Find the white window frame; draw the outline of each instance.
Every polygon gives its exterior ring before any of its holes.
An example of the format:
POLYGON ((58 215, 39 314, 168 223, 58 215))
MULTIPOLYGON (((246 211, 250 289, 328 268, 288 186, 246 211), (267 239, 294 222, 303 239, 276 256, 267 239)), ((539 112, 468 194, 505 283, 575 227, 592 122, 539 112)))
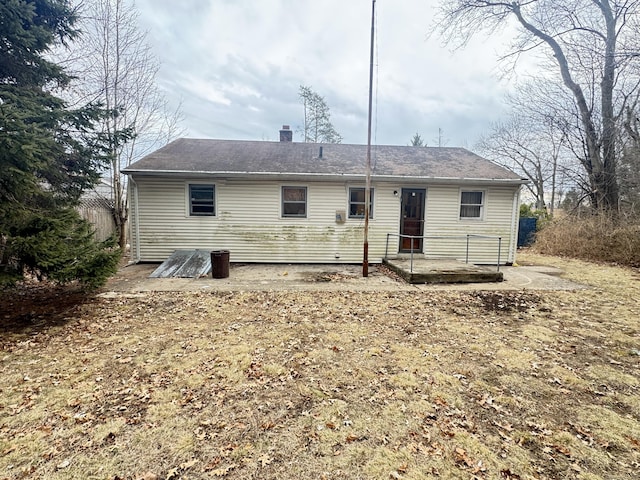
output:
POLYGON ((284 219, 304 219, 308 218, 309 210, 309 191, 308 186, 304 185, 281 185, 280 190, 280 217, 284 219), (285 203, 304 203, 300 201, 291 201, 285 202, 285 189, 303 189, 305 193, 305 198, 304 202, 305 210, 304 214, 285 214, 285 203))
MULTIPOLYGON (((364 212, 362 215, 356 214, 352 214, 351 211, 352 202, 351 197, 352 190, 362 190, 364 194, 367 187, 349 186, 347 192, 348 198, 347 205, 348 219, 364 219, 365 217, 364 212)), ((374 204, 375 198, 374 193, 374 189, 375 188, 371 187, 370 192, 370 204, 369 219, 374 219, 374 204)), ((354 202, 358 205, 366 205, 364 200, 361 202, 354 202)))
POLYGON ((459 219, 462 221, 480 221, 484 220, 486 208, 487 194, 486 190, 473 188, 465 188, 460 190, 459 201, 459 219), (482 195, 481 204, 473 203, 463 203, 463 195, 466 193, 479 193, 482 195), (479 216, 462 216, 462 210, 464 206, 473 207, 479 207, 479 216))
POLYGON ((217 215, 218 204, 217 197, 217 191, 216 184, 209 182, 187 182, 185 185, 186 209, 186 215, 189 217, 216 217, 217 215), (213 209, 213 213, 194 213, 193 210, 192 196, 191 194, 192 186, 199 187, 211 187, 213 192, 212 205, 213 209))

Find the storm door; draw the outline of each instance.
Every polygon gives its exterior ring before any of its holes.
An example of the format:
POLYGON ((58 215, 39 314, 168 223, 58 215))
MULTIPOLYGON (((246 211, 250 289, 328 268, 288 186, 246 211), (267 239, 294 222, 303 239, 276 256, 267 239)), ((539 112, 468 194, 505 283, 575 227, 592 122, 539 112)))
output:
MULTIPOLYGON (((420 237, 424 235, 424 220, 426 189, 403 188, 401 202, 401 218, 400 231, 401 235, 420 237)), ((409 238, 401 237, 400 246, 400 252, 404 253, 407 252, 422 253, 423 249, 423 238, 409 238)))

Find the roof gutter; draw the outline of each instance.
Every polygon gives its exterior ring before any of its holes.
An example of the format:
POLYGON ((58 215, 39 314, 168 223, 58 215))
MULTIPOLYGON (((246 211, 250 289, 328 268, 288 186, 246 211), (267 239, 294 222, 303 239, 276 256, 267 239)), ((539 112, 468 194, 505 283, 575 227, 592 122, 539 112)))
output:
MULTIPOLYGON (((359 174, 300 173, 284 172, 248 172, 226 171, 213 172, 207 171, 152 170, 144 170, 124 169, 123 174, 153 177, 162 177, 178 175, 185 177, 195 178, 212 177, 226 179, 243 179, 278 180, 301 179, 324 180, 340 180, 365 181, 365 175, 359 174)), ((528 179, 519 178, 505 179, 483 178, 449 177, 414 176, 388 175, 380 175, 372 174, 372 180, 391 182, 402 182, 407 183, 416 182, 436 184, 457 184, 461 183, 478 184, 492 184, 521 185, 529 183, 528 179)))

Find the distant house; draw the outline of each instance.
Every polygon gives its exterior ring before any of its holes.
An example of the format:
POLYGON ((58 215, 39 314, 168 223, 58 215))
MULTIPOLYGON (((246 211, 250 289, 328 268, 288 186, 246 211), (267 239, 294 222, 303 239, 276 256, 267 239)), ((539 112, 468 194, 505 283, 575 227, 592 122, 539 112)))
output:
MULTIPOLYGON (((366 145, 295 143, 291 141, 291 130, 282 127, 280 142, 195 139, 178 139, 128 167, 130 204, 131 252, 133 261, 163 261, 177 249, 229 249, 232 262, 312 263, 358 263, 362 261, 365 196, 366 145)), ((431 258, 468 258, 472 263, 496 263, 498 249, 497 237, 501 238, 500 263, 512 263, 515 258, 520 187, 525 182, 516 174, 464 149, 403 146, 372 146, 372 199, 369 226, 369 262, 380 262, 384 256, 411 252, 431 258), (468 248, 465 235, 479 235, 491 238, 473 237, 468 248)))

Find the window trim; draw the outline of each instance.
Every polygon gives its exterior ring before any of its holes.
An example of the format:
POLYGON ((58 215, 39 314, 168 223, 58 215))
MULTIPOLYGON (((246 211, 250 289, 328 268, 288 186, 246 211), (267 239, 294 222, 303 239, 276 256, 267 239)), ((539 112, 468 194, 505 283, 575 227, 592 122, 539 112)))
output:
MULTIPOLYGON (((364 213, 361 215, 351 213, 351 209, 352 203, 351 196, 352 190, 362 190, 364 194, 366 187, 353 186, 348 188, 347 210, 349 219, 359 219, 363 220, 365 217, 364 213)), ((370 200, 369 219, 374 219, 374 201, 375 197, 374 193, 374 189, 372 186, 370 189, 370 200)), ((364 200, 361 202, 353 202, 354 204, 359 205, 366 205, 364 200)))
POLYGON ((217 217, 217 189, 215 183, 205 182, 187 182, 186 187, 186 212, 188 217, 217 217), (212 199, 211 201, 212 213, 204 212, 193 212, 193 205, 194 207, 192 192, 192 187, 210 187, 212 191, 212 199))
POLYGON ((281 218, 292 219, 299 219, 308 218, 309 202, 308 187, 303 185, 281 185, 280 192, 281 201, 280 202, 280 214, 281 218), (304 190, 304 195, 305 197, 304 202, 300 201, 285 201, 285 189, 300 189, 304 190), (285 203, 292 204, 304 204, 304 214, 289 214, 285 213, 285 203))
POLYGON ((487 191, 483 189, 471 188, 460 189, 459 202, 459 220, 464 221, 483 221, 485 216, 487 191), (481 193, 482 197, 480 204, 475 204, 467 203, 463 204, 462 199, 464 193, 481 193), (479 216, 462 216, 462 210, 463 206, 475 207, 479 207, 479 216))

